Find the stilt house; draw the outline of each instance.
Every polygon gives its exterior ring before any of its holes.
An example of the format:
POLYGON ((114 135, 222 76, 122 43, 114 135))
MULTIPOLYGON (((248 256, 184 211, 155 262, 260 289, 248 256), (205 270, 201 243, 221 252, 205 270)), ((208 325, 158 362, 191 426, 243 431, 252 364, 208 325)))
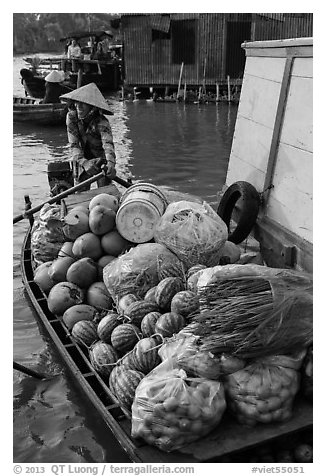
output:
POLYGON ((224 84, 228 76, 231 84, 241 84, 245 61, 245 53, 241 47, 243 41, 248 41, 312 36, 312 14, 304 14, 228 13, 185 13, 165 14, 121 14, 121 25, 124 41, 124 65, 125 85, 141 87, 177 87, 182 73, 182 83, 186 82, 188 87, 215 87, 217 83, 224 84))

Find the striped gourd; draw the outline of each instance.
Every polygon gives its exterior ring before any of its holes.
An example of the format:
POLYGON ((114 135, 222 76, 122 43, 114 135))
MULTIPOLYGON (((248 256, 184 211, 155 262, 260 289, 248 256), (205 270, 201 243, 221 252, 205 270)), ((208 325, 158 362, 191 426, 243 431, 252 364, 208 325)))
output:
POLYGON ((109 377, 110 374, 113 368, 115 363, 118 359, 118 355, 115 349, 111 345, 101 341, 98 341, 90 348, 89 353, 90 361, 94 369, 100 373, 104 377, 109 377))
POLYGON ((155 332, 155 325, 161 314, 160 312, 155 312, 155 311, 149 313, 145 315, 141 323, 141 331, 144 337, 148 337, 152 336, 155 332))
POLYGON ((193 275, 199 271, 206 269, 206 266, 201 264, 198 264, 193 266, 187 271, 187 275, 186 276, 188 280, 192 275, 193 275))
POLYGON ((144 300, 147 301, 156 303, 155 298, 155 296, 156 286, 153 287, 147 291, 144 297, 144 300))
POLYGON ((75 340, 80 343, 86 346, 89 346, 98 340, 96 324, 92 321, 84 320, 75 323, 72 329, 71 333, 75 340))
POLYGON ((118 301, 118 305, 117 307, 120 314, 124 315, 125 311, 128 307, 131 304, 139 300, 134 294, 129 293, 120 297, 118 301))
POLYGON ((98 337, 103 341, 109 343, 111 343, 111 336, 112 332, 121 322, 117 313, 116 313, 112 311, 102 318, 98 325, 97 330, 98 337))
POLYGON ((135 346, 133 351, 134 355, 134 362, 136 369, 145 374, 147 374, 157 366, 160 362, 160 358, 158 354, 159 347, 156 339, 152 337, 148 337, 140 340, 135 346))
POLYGON ((129 369, 124 366, 117 366, 112 372, 110 377, 109 384, 110 389, 117 399, 121 405, 130 410, 135 395, 136 389, 140 382, 144 378, 144 374, 136 370, 129 369))
POLYGON ((134 347, 132 350, 128 352, 118 361, 118 365, 122 365, 130 369, 137 370, 135 363, 134 356, 134 347))
POLYGON ((126 324, 121 324, 116 327, 112 332, 111 337, 111 341, 112 345, 119 353, 123 355, 132 349, 137 342, 140 338, 140 330, 134 324, 124 323, 126 324))
POLYGON ((199 298, 197 294, 189 290, 184 290, 186 291, 181 291, 174 295, 171 302, 171 311, 181 315, 185 317, 189 315, 194 312, 198 311, 199 307, 199 298))
POLYGON ((186 324, 183 316, 180 315, 173 312, 167 312, 169 313, 162 314, 156 323, 155 328, 155 333, 159 334, 163 337, 171 337, 175 334, 179 332, 186 324))
POLYGON ((166 310, 170 308, 170 304, 173 297, 176 293, 180 291, 185 289, 183 282, 180 278, 174 277, 168 277, 159 282, 156 288, 155 294, 155 298, 156 302, 160 308, 166 310))
POLYGON ((143 300, 138 301, 130 304, 125 311, 124 316, 131 320, 129 321, 140 328, 142 320, 147 313, 151 312, 160 310, 156 303, 143 300))

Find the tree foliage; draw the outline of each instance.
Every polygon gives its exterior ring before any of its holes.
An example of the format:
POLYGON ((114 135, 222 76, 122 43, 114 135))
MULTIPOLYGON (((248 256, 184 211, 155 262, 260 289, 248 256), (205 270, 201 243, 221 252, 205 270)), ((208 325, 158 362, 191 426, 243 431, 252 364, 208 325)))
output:
POLYGON ((45 51, 59 51, 61 47, 59 40, 70 32, 78 30, 108 30, 114 28, 118 22, 110 22, 119 18, 117 14, 95 13, 13 13, 13 45, 14 53, 33 53, 45 51))

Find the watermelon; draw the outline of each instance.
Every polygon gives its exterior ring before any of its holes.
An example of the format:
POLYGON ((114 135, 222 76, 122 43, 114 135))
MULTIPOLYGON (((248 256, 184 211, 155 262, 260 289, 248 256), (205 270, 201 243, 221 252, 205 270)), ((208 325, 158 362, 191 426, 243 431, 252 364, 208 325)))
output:
POLYGON ((155 325, 157 321, 162 314, 154 311, 149 313, 145 315, 141 323, 141 331, 143 335, 143 336, 148 337, 152 336, 155 332, 155 325))
POLYGON ((130 322, 139 327, 141 324, 143 317, 147 314, 154 311, 158 311, 160 309, 156 303, 143 300, 139 300, 130 304, 126 309, 124 313, 124 316, 130 319, 130 322))
POLYGON ((127 323, 125 324, 121 324, 116 327, 112 332, 111 337, 111 342, 114 349, 124 355, 126 353, 131 350, 140 338, 140 330, 136 326, 132 324, 127 323))
POLYGON ((98 337, 103 341, 107 343, 111 343, 111 336, 112 332, 121 322, 117 313, 110 311, 107 315, 102 318, 98 325, 97 330, 98 337))
POLYGON ((104 377, 109 377, 111 372, 114 367, 114 365, 118 359, 118 356, 115 350, 111 345, 101 341, 98 341, 90 347, 89 353, 90 361, 94 369, 104 377))
POLYGON ((188 269, 187 274, 187 279, 188 279, 193 275, 199 271, 206 269, 206 266, 201 264, 197 264, 188 269))
POLYGON ((124 366, 116 366, 110 377, 109 384, 110 388, 112 392, 116 397, 120 404, 130 410, 132 405, 136 390, 137 387, 145 375, 141 372, 135 370, 129 369, 124 366))
POLYGON ((156 288, 155 295, 155 300, 158 305, 161 309, 169 309, 171 301, 174 295, 178 292, 185 289, 183 282, 180 278, 174 277, 168 277, 159 282, 156 288))
POLYGON ((171 337, 175 334, 179 332, 186 324, 183 316, 179 314, 172 312, 167 312, 169 313, 162 314, 157 321, 155 327, 155 333, 162 335, 162 337, 171 337))
POLYGON ((185 317, 199 310, 199 298, 197 294, 189 290, 184 290, 186 291, 181 291, 174 295, 171 302, 171 311, 181 315, 185 317))
POLYGON ((147 301, 156 303, 155 297, 156 287, 158 286, 153 286, 155 287, 150 288, 146 293, 144 297, 144 300, 147 301))
POLYGON ((152 370, 160 363, 160 359, 158 353, 159 347, 155 338, 150 337, 146 337, 138 341, 134 348, 133 353, 135 368, 146 375, 152 370))
POLYGON ((71 333, 75 340, 80 343, 87 347, 94 343, 94 342, 98 340, 98 336, 96 330, 96 324, 92 321, 86 320, 82 320, 75 323, 72 329, 71 333))

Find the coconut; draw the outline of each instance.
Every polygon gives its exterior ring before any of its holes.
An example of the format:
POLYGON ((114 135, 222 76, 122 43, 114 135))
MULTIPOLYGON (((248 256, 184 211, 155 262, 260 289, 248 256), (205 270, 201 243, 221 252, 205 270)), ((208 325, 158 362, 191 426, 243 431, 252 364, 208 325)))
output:
POLYGON ((64 220, 63 229, 64 234, 69 240, 74 240, 78 237, 90 231, 89 225, 89 221, 87 213, 81 210, 72 210, 65 216, 64 220))

